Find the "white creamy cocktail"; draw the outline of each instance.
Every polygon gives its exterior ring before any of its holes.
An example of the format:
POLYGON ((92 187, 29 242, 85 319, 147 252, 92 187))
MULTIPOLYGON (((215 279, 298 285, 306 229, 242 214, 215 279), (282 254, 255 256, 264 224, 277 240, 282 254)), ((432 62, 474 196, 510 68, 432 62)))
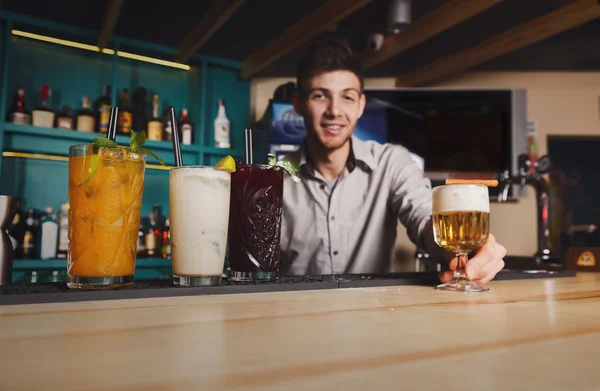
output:
POLYGON ((194 166, 183 166, 170 170, 169 207, 171 227, 172 262, 174 285, 188 286, 216 285, 220 283, 224 267, 229 219, 230 193, 231 173, 210 167, 194 166))

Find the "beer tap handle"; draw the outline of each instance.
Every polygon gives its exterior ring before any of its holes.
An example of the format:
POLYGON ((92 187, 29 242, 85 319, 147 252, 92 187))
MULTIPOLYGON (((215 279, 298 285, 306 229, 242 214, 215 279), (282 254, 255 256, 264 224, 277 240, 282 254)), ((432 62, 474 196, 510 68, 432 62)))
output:
POLYGON ((527 154, 520 154, 518 158, 518 164, 519 176, 524 178, 527 174, 531 165, 531 162, 527 154))
POLYGON ((550 169, 551 163, 550 158, 548 155, 544 155, 537 160, 535 167, 538 174, 543 174, 547 173, 550 169))
POLYGON ((508 191, 511 185, 511 181, 510 174, 509 170, 504 170, 499 176, 499 182, 501 189, 501 190, 498 194, 498 201, 499 203, 507 201, 508 191))

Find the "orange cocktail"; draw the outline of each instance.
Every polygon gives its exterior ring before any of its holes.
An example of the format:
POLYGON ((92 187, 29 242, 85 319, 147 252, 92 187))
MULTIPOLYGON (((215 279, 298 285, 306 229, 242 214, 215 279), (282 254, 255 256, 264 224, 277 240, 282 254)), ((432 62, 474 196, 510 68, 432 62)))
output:
POLYGON ((138 235, 140 223, 140 210, 144 185, 145 155, 132 152, 126 148, 96 148, 96 154, 92 153, 92 146, 84 145, 78 145, 70 147, 69 166, 69 221, 68 286, 72 288, 94 289, 132 285, 135 267, 138 235))

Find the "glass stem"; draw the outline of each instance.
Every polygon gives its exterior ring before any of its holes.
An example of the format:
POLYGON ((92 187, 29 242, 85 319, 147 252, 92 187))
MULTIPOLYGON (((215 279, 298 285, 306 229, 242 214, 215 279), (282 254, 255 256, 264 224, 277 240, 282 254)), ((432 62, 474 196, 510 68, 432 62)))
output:
POLYGON ((454 273, 454 278, 459 278, 463 277, 466 278, 465 271, 465 267, 468 260, 468 254, 457 254, 457 258, 458 264, 456 269, 454 273))

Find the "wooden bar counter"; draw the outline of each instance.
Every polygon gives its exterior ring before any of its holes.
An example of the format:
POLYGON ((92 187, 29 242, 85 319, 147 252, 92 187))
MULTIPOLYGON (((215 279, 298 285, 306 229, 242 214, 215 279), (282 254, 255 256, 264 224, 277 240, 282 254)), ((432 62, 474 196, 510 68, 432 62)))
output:
POLYGON ((0 390, 159 390, 184 389, 213 390, 392 390, 407 389, 516 390, 600 390, 600 274, 578 274, 577 277, 490 282, 490 292, 469 294, 439 291, 427 286, 401 286, 290 292, 219 295, 4 306, 0 308, 0 390))

